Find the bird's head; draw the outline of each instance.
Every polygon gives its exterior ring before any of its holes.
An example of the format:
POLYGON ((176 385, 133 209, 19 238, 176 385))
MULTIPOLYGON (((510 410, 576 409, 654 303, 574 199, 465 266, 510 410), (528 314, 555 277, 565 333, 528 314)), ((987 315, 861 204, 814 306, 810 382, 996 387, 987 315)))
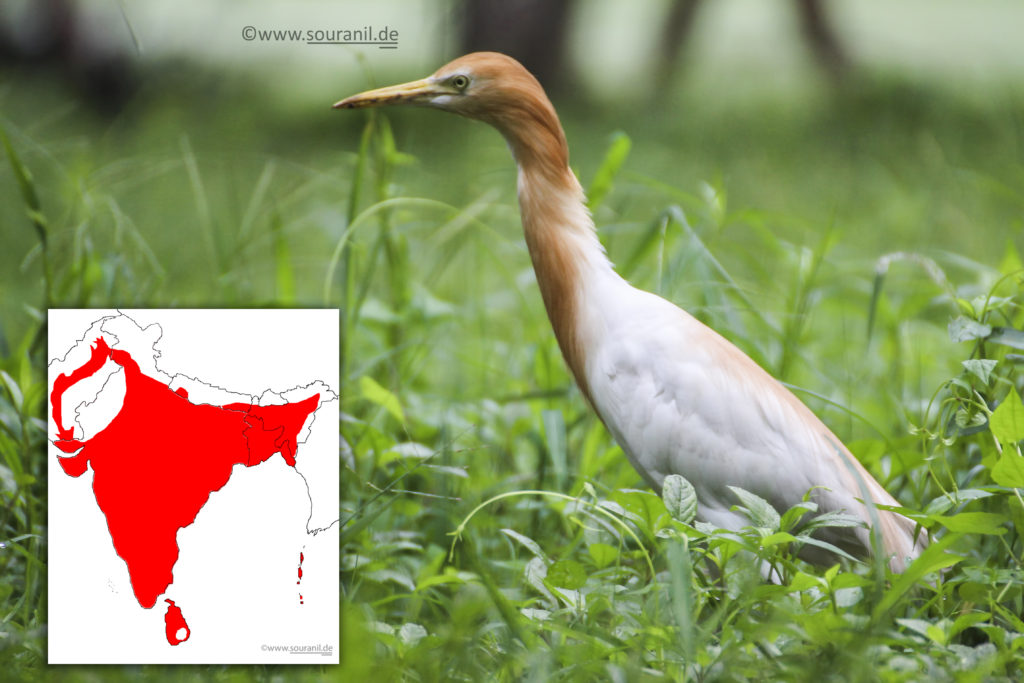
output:
POLYGON ((503 54, 491 52, 477 52, 455 59, 425 78, 418 80, 359 93, 335 103, 333 108, 348 109, 404 104, 436 108, 485 122, 497 128, 507 139, 521 162, 531 156, 538 142, 543 142, 549 154, 561 152, 565 145, 564 136, 553 107, 535 77, 516 60, 503 54))

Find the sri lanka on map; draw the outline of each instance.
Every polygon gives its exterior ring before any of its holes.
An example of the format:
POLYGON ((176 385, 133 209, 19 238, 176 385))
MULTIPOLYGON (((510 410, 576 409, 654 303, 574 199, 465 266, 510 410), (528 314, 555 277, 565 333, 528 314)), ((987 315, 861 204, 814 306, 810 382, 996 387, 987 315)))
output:
POLYGON ((49 663, 336 663, 338 659, 338 479, 339 473, 338 312, 334 310, 50 310, 49 314, 49 663))

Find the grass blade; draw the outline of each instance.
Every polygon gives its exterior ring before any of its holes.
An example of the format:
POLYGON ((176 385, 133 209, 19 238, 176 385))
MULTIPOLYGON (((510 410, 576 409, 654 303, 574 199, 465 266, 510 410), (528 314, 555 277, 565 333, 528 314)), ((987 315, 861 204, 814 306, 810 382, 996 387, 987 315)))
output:
POLYGON ((632 143, 628 135, 621 131, 617 131, 612 134, 610 143, 604 158, 595 175, 587 191, 588 201, 587 205, 591 212, 595 212, 611 190, 613 182, 629 154, 632 143))

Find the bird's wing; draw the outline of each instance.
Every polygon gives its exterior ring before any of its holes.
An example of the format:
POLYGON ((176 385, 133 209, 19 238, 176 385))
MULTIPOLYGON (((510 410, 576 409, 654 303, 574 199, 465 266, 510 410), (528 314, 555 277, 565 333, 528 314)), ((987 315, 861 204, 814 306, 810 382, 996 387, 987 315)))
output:
MULTIPOLYGON (((633 289, 635 295, 616 317, 606 319, 586 369, 594 407, 638 471, 658 490, 665 476, 674 473, 687 477, 698 493, 700 517, 723 527, 736 528, 750 522, 730 509, 738 502, 728 486, 739 486, 771 502, 781 513, 799 501, 813 487, 824 487, 811 494, 821 511, 844 510, 870 523, 871 514, 857 499, 871 498, 876 504, 899 505, 858 462, 826 426, 788 390, 731 343, 677 307, 652 294, 633 289)), ((913 523, 899 515, 878 511, 885 550, 898 558, 913 555, 913 523)), ((870 548, 867 530, 857 529, 858 542, 870 548)))

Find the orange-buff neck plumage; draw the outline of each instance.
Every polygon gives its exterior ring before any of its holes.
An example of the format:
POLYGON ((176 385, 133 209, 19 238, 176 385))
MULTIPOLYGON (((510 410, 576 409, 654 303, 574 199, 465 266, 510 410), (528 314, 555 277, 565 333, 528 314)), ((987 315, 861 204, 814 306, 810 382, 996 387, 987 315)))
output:
MULTIPOLYGON (((734 530, 750 522, 733 508, 738 502, 729 487, 734 485, 759 495, 781 511, 799 502, 809 490, 820 512, 842 510, 862 520, 864 527, 822 529, 819 537, 847 551, 864 556, 872 551, 870 528, 873 518, 891 569, 898 572, 924 548, 925 538, 910 519, 886 510, 868 508, 862 501, 868 497, 878 506, 899 505, 807 407, 739 349, 681 309, 658 296, 632 287, 614 271, 597 237, 579 182, 569 168, 567 142, 555 111, 537 80, 514 59, 495 53, 474 53, 454 60, 425 79, 357 94, 335 104, 338 109, 404 104, 433 107, 489 123, 506 138, 519 169, 518 194, 525 237, 548 315, 565 359, 582 392, 640 474, 658 491, 668 474, 681 474, 693 484, 698 496, 698 518, 734 530)), ((815 562, 834 561, 832 553, 807 545, 800 554, 815 562)))

